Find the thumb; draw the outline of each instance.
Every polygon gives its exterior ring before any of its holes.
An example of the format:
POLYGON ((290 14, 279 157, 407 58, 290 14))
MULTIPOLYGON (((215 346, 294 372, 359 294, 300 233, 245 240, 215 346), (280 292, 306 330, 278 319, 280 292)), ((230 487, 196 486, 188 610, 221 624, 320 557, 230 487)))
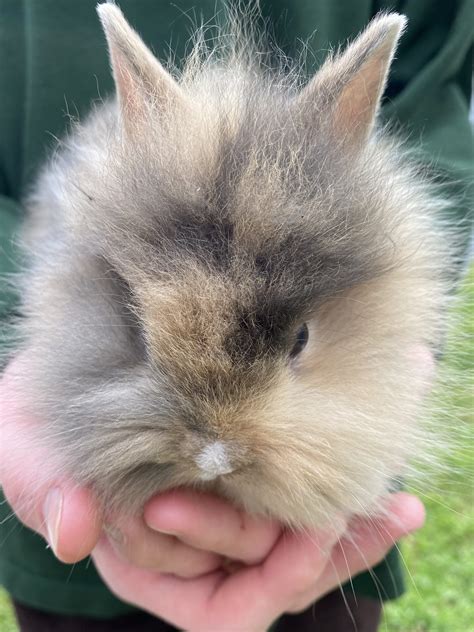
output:
POLYGON ((42 535, 48 542, 56 556, 63 562, 74 563, 89 555, 100 537, 102 520, 99 505, 90 490, 76 485, 60 474, 61 470, 51 453, 38 436, 38 421, 24 412, 14 391, 10 367, 0 381, 0 485, 13 512, 25 525, 42 535))
POLYGON ((67 483, 63 483, 50 488, 45 495, 41 508, 43 523, 39 525, 39 531, 47 540, 56 557, 66 563, 73 563, 79 561, 90 554, 100 538, 102 523, 100 511, 97 502, 90 490, 80 487, 72 487, 67 483))

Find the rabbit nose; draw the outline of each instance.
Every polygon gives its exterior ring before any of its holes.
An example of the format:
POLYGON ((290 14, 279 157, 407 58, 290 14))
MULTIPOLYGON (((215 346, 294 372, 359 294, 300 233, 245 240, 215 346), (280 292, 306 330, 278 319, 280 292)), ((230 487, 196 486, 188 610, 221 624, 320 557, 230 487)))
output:
POLYGON ((212 480, 221 475, 228 474, 234 471, 235 467, 232 465, 228 447, 222 441, 214 441, 203 448, 194 459, 200 471, 200 478, 203 480, 212 480))

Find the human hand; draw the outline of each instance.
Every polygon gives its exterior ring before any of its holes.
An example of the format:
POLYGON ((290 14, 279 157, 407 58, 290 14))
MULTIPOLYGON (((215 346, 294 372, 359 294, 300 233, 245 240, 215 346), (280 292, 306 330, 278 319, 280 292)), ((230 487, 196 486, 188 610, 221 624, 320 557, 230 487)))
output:
MULTIPOLYGON (((354 519, 342 536, 338 530, 298 533, 282 532, 265 558, 257 563, 242 566, 233 573, 228 573, 220 567, 193 579, 187 579, 132 565, 120 556, 105 538, 100 541, 93 554, 96 566, 107 584, 117 596, 183 629, 193 632, 232 631, 255 632, 264 630, 283 613, 304 610, 308 605, 344 582, 350 577, 378 563, 398 539, 422 526, 424 519, 424 509, 420 501, 406 492, 392 495, 386 517, 377 519, 354 519)), ((182 541, 191 541, 197 549, 203 542, 208 551, 216 546, 208 542, 204 531, 198 533, 197 525, 188 521, 193 515, 171 496, 167 498, 157 498, 150 504, 146 513, 148 522, 177 534, 182 541)), ((228 525, 231 531, 241 524, 236 512, 234 525, 228 525)), ((193 511, 199 516, 199 505, 195 504, 193 511)), ((214 515, 214 523, 221 517, 214 515)), ((203 504, 209 500, 204 495, 203 504)))

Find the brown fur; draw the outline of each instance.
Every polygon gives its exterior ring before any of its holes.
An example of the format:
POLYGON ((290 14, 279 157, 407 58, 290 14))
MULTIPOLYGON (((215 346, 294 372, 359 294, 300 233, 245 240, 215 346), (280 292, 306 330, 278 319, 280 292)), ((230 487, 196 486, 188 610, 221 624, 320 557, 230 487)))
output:
POLYGON ((30 201, 24 242, 31 250, 31 268, 24 276, 22 337, 25 353, 24 395, 44 421, 44 439, 62 452, 66 472, 95 488, 105 502, 135 511, 153 494, 174 485, 190 485, 214 490, 252 512, 271 515, 291 525, 318 525, 340 511, 346 515, 375 511, 394 480, 405 474, 411 458, 420 454, 425 438, 418 420, 423 379, 412 358, 419 345, 437 346, 446 289, 440 272, 447 260, 434 216, 442 205, 401 147, 373 125, 403 17, 381 14, 345 52, 329 60, 302 91, 299 73, 270 70, 259 62, 255 44, 236 28, 211 52, 199 41, 177 81, 153 57, 113 4, 102 4, 99 12, 108 40, 118 99, 100 106, 64 140, 42 174, 30 201), (296 358, 289 357, 298 331, 304 321, 309 325, 309 343, 296 358))

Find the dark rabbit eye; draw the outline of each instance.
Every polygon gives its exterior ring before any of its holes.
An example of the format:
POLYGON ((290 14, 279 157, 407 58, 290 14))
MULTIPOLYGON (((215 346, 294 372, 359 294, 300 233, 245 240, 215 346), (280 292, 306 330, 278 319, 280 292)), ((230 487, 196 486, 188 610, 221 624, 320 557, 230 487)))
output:
POLYGON ((296 334, 296 337, 294 345, 290 353, 290 358, 294 358, 303 350, 306 345, 308 341, 309 333, 308 328, 305 322, 299 329, 296 334))

